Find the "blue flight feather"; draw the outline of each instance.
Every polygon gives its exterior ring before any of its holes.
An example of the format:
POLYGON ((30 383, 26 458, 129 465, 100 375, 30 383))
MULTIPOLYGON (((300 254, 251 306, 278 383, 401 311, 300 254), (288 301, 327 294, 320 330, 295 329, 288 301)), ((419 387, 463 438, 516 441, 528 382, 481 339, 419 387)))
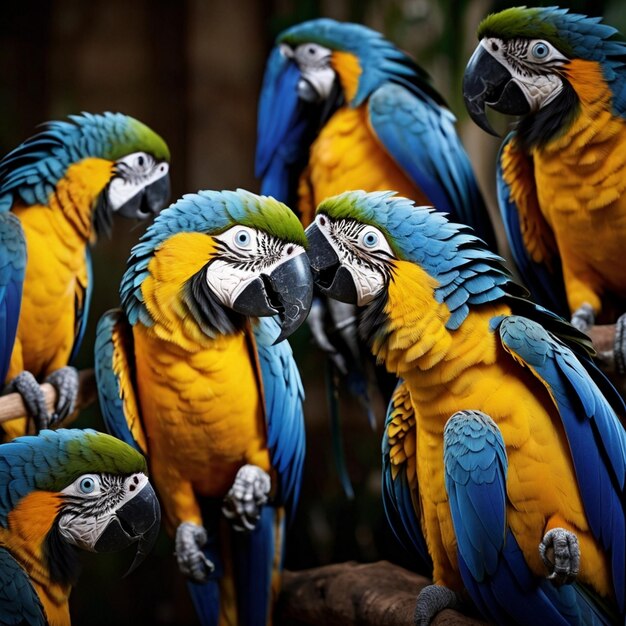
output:
POLYGON ((285 505, 289 521, 295 510, 299 495, 305 452, 305 437, 303 408, 304 392, 298 369, 290 345, 286 340, 276 345, 272 344, 280 332, 280 326, 273 317, 260 318, 253 326, 257 349, 266 408, 266 419, 269 451, 272 465, 279 478, 279 490, 276 497, 276 503, 285 505))
POLYGON ((8 551, 4 548, 0 548, 0 623, 6 626, 44 626, 48 624, 41 602, 31 583, 28 575, 8 551))
POLYGON ((279 551, 278 562, 282 563, 282 545, 276 545, 276 537, 280 540, 284 537, 284 522, 277 522, 278 511, 274 507, 264 506, 261 512, 261 516, 254 530, 248 533, 229 532, 232 539, 232 565, 236 591, 239 626, 265 626, 270 620, 272 593, 272 576, 277 550, 279 551), (276 523, 282 524, 282 530, 276 530, 276 523))
POLYGON ((579 584, 565 585, 558 588, 545 578, 538 578, 531 572, 517 543, 506 522, 506 484, 507 462, 505 447, 501 432, 491 418, 478 412, 465 411, 456 414, 447 423, 444 432, 444 453, 445 481, 457 542, 459 566, 463 581, 476 605, 486 618, 502 624, 534 624, 539 614, 546 623, 564 626, 610 625, 613 621, 579 584))
POLYGON ((5 383, 7 375, 16 335, 21 305, 22 292, 27 256, 25 238, 19 220, 10 212, 0 212, 0 383, 5 383))
POLYGON ((603 396, 581 363, 570 350, 535 322, 518 316, 511 316, 500 323, 499 333, 504 346, 528 365, 554 397, 570 447, 579 488, 592 533, 607 553, 612 570, 614 591, 620 611, 624 613, 626 606, 626 434, 609 402, 603 396))
MULTIPOLYGON (((147 450, 143 450, 135 439, 130 430, 124 408, 124 400, 121 396, 121 383, 113 367, 114 359, 118 356, 115 352, 114 333, 117 337, 118 349, 124 352, 123 356, 134 366, 134 349, 131 329, 121 309, 114 309, 105 313, 98 322, 94 350, 94 366, 99 402, 105 425, 108 432, 143 454, 147 454, 147 450)), ((135 391, 134 371, 130 371, 126 373, 135 391)))

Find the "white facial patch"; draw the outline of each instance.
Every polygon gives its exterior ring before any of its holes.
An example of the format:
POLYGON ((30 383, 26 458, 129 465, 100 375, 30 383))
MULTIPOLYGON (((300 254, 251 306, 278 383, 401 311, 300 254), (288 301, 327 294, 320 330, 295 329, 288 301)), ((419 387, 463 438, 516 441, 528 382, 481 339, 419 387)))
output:
POLYGON ((382 269, 380 258, 392 259, 396 257, 382 232, 373 226, 360 224, 353 221, 341 220, 331 222, 328 217, 321 214, 315 217, 316 224, 337 255, 342 266, 350 272, 357 291, 357 305, 364 306, 371 302, 387 286, 387 275, 382 269))
POLYGON ((108 188, 108 199, 113 212, 117 210, 144 188, 168 174, 169 164, 165 162, 158 162, 149 154, 142 152, 136 152, 119 159, 116 163, 117 173, 110 182, 108 188))
POLYGON ((331 65, 332 50, 314 43, 306 43, 296 47, 292 55, 302 74, 303 79, 309 82, 321 99, 326 99, 330 95, 335 78, 335 72, 331 65))
POLYGON ((523 91, 532 112, 536 111, 556 98, 563 88, 563 82, 558 70, 568 59, 547 41, 538 39, 521 39, 504 40, 496 38, 484 38, 480 43, 483 48, 511 73, 511 80, 523 91))
POLYGON ((263 274, 269 274, 281 264, 305 252, 304 247, 291 243, 281 241, 263 232, 238 224, 214 238, 223 245, 223 250, 216 259, 209 264, 206 274, 206 280, 211 290, 223 305, 232 308, 236 299, 249 284, 263 274))
POLYGON ((118 510, 140 492, 148 482, 147 476, 142 473, 136 473, 121 479, 121 483, 116 476, 107 477, 96 474, 84 474, 60 492, 65 496, 65 502, 58 523, 59 532, 68 543, 89 551, 94 551, 96 543, 118 510))

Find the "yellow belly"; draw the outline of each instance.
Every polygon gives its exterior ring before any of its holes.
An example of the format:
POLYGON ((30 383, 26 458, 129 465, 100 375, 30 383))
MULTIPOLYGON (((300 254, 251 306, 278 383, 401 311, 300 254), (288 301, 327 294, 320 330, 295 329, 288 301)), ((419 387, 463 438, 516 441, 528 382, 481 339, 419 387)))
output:
POLYGON ((138 325, 134 329, 139 400, 148 442, 151 470, 171 524, 176 525, 182 521, 194 521, 196 516, 195 494, 222 498, 231 486, 237 470, 245 463, 254 463, 269 472, 270 468, 261 395, 253 361, 244 334, 217 339, 208 347, 191 354, 155 337, 145 327, 138 325), (181 487, 184 483, 190 489, 185 497, 181 487))
POLYGON ((401 195, 411 198, 421 205, 430 203, 424 194, 414 185, 383 148, 370 129, 365 106, 354 109, 343 107, 333 115, 311 147, 309 165, 303 176, 307 180, 301 181, 300 192, 300 206, 306 226, 312 219, 312 213, 320 202, 327 197, 349 190, 360 189, 367 191, 395 190, 401 195))
POLYGON ((86 241, 78 236, 68 225, 62 225, 49 208, 41 206, 32 206, 25 209, 21 208, 13 210, 19 218, 26 237, 28 257, 16 343, 12 356, 8 375, 9 379, 25 369, 40 378, 67 364, 74 343, 75 333, 75 302, 78 278, 86 275, 85 253, 86 241))

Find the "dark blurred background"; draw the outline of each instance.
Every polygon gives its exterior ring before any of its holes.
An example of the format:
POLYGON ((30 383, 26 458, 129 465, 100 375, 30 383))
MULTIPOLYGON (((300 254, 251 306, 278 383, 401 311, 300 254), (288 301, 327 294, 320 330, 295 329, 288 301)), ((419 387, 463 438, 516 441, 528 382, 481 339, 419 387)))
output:
MULTIPOLYGON (((256 124, 256 106, 265 60, 277 33, 294 23, 321 16, 362 23, 382 32, 426 68, 459 120, 459 129, 495 217, 495 154, 500 143, 468 121, 461 98, 461 76, 476 42, 475 27, 486 14, 521 2, 473 0, 25 0, 3 4, 0 22, 0 153, 4 153, 32 134, 38 123, 83 111, 120 111, 142 120, 166 138, 172 153, 173 199, 199 189, 259 188, 253 170, 256 124)), ((380 497, 380 441, 385 408, 376 402, 377 430, 373 433, 364 416, 348 402, 341 403, 348 465, 356 496, 350 502, 342 492, 330 450, 330 431, 322 376, 323 360, 313 348, 306 330, 301 330, 292 341, 306 387, 307 458, 301 504, 289 534, 286 565, 293 570, 346 560, 371 561, 386 558, 411 568, 385 524, 380 497)), ((70 598, 73 624, 91 626, 133 624, 178 625, 197 623, 182 580, 176 569, 171 541, 163 534, 149 559, 127 579, 121 580, 132 555, 85 555, 82 578, 70 598)), ((130 248, 145 228, 119 221, 110 240, 99 241, 94 250, 95 290, 88 328, 78 366, 91 367, 94 331, 101 313, 118 305, 118 287, 130 248)), ((560 4, 589 15, 605 15, 606 21, 626 33, 626 16, 622 0, 567 1, 560 4)), ((95 406, 82 414, 76 425, 104 429, 99 412, 95 406)), ((552 5, 556 2, 538 2, 526 4, 552 5)), ((495 120, 503 132, 505 121, 495 120)))

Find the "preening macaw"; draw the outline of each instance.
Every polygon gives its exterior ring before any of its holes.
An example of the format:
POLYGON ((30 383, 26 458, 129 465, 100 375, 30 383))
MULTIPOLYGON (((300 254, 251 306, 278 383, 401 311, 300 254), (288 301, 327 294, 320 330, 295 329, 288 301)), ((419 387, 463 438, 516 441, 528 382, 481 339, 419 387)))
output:
POLYGON ((160 509, 156 495, 147 479, 145 459, 128 445, 109 435, 90 430, 42 430, 38 436, 24 436, 0 446, 0 623, 7 626, 70 626, 68 601, 72 585, 76 583, 78 564, 76 548, 97 552, 116 551, 136 543, 137 551, 131 570, 135 568, 149 552, 158 534, 160 523, 160 509))
MULTIPOLYGON (((99 234, 109 232, 114 214, 129 218, 144 219, 156 213, 166 204, 169 194, 169 151, 163 140, 144 124, 126 115, 109 113, 98 115, 84 113, 64 121, 53 121, 0 160, 0 375, 0 382, 8 383, 7 391, 19 391, 38 429, 58 422, 72 412, 78 387, 77 371, 68 365, 77 353, 85 330, 93 285, 89 247, 99 234), (45 380, 56 387, 59 393, 54 414, 49 416, 38 382, 45 380)), ((7 440, 27 432, 25 417, 2 423, 3 438, 7 440)))
POLYGON ((626 433, 618 418, 626 413, 624 402, 589 358, 590 340, 561 318, 517 295, 520 291, 498 258, 464 227, 450 222, 440 213, 391 194, 354 191, 323 201, 308 232, 310 262, 323 293, 359 305, 359 329, 377 359, 404 381, 391 406, 383 445, 385 505, 398 534, 418 556, 426 545, 433 564, 434 585, 418 596, 417 622, 425 625, 439 608, 454 604, 464 587, 484 616, 500 624, 609 624, 626 616, 626 433))
MULTIPOLYGON (((617 31, 599 20, 556 8, 518 8, 509 9, 486 17, 478 28, 479 44, 467 66, 463 88, 468 111, 476 123, 489 132, 493 132, 485 114, 485 105, 503 113, 520 116, 520 121, 503 143, 498 160, 498 191, 500 207, 514 258, 536 301, 572 319, 573 324, 585 331, 597 320, 610 324, 626 310, 626 274, 622 271, 623 243, 626 239, 626 43, 615 38, 617 31)), ((626 345, 617 346, 623 370, 626 345)))
MULTIPOLYGON (((339 22, 326 18, 308 21, 288 29, 279 35, 268 61, 259 103, 256 172, 262 179, 261 191, 297 208, 305 227, 311 222, 316 205, 325 198, 350 189, 372 191, 393 189, 421 204, 433 204, 457 220, 471 225, 495 249, 494 232, 468 158, 455 130, 455 119, 440 95, 431 85, 426 74, 412 59, 379 33, 359 24, 339 22)), ((347 374, 346 385, 366 406, 370 404, 361 363, 369 357, 367 349, 359 345, 354 320, 354 308, 333 302, 326 308, 316 301, 311 311, 310 326, 317 344, 327 352, 339 372, 347 374)), ((385 380, 383 395, 388 396, 392 389, 385 380)))
POLYGON ((305 250, 306 240, 302 226, 290 208, 275 200, 241 190, 188 194, 160 214, 133 250, 120 288, 122 309, 109 312, 99 321, 95 350, 95 368, 101 408, 109 431, 146 454, 170 531, 174 533, 179 568, 190 580, 189 588, 202 624, 262 625, 271 622, 271 608, 279 587, 286 519, 292 514, 298 497, 304 453, 303 391, 297 367, 285 338, 305 320, 311 302, 313 283, 305 250))

